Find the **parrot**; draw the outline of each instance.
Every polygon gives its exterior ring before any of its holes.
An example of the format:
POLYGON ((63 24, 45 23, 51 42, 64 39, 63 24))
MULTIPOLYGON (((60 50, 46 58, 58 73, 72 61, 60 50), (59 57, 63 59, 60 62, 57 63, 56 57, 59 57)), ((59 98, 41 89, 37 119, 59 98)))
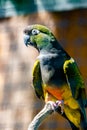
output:
POLYGON ((62 46, 49 28, 44 25, 36 24, 32 25, 30 25, 24 28, 23 33, 24 38, 24 42, 27 47, 30 46, 34 47, 38 51, 38 55, 35 62, 33 68, 32 77, 33 86, 36 94, 39 99, 44 100, 45 103, 49 102, 49 101, 53 108, 55 105, 59 105, 59 108, 61 109, 56 110, 57 112, 60 110, 60 114, 69 121, 72 130, 85 130, 87 129, 86 114, 85 108, 86 102, 86 94, 84 81, 82 75, 76 62, 65 50, 62 46), (55 103, 52 103, 50 102, 54 102, 55 103))

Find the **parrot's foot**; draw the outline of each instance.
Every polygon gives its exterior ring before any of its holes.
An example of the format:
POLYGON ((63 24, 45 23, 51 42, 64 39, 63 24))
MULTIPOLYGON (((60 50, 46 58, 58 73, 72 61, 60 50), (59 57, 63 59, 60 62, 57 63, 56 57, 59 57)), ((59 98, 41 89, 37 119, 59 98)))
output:
POLYGON ((53 111, 55 111, 58 107, 59 106, 55 104, 57 103, 53 101, 48 101, 47 104, 51 104, 50 105, 53 111))
POLYGON ((47 102, 47 104, 50 104, 52 108, 53 112, 54 111, 59 107, 61 107, 61 114, 63 114, 64 106, 64 101, 62 100, 57 100, 56 102, 50 101, 47 102))

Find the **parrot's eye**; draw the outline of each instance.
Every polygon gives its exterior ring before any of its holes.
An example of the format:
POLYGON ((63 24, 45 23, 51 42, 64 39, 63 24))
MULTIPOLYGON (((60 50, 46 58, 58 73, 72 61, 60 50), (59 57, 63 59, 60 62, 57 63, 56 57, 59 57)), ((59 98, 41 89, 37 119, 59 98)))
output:
POLYGON ((33 29, 32 32, 33 35, 35 35, 39 34, 40 31, 36 29, 33 29))

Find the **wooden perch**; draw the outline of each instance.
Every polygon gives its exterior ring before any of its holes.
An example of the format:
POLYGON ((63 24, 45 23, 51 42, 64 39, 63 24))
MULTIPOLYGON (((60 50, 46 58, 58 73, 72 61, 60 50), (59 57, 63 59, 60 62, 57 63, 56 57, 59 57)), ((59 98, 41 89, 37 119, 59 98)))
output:
POLYGON ((28 128, 28 130, 37 130, 43 120, 47 117, 48 117, 48 115, 52 114, 54 112, 55 108, 53 109, 52 105, 49 101, 48 103, 46 103, 43 109, 35 116, 33 120, 30 124, 28 128))

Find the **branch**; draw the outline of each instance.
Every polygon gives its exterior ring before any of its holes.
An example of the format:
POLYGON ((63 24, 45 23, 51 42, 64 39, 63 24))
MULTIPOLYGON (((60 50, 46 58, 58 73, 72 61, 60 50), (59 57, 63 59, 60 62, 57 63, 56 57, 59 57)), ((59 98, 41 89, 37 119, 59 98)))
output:
POLYGON ((48 103, 46 103, 43 109, 35 116, 33 120, 30 124, 28 128, 28 130, 37 130, 41 123, 46 117, 54 112, 54 111, 51 104, 50 103, 49 101, 48 103))

